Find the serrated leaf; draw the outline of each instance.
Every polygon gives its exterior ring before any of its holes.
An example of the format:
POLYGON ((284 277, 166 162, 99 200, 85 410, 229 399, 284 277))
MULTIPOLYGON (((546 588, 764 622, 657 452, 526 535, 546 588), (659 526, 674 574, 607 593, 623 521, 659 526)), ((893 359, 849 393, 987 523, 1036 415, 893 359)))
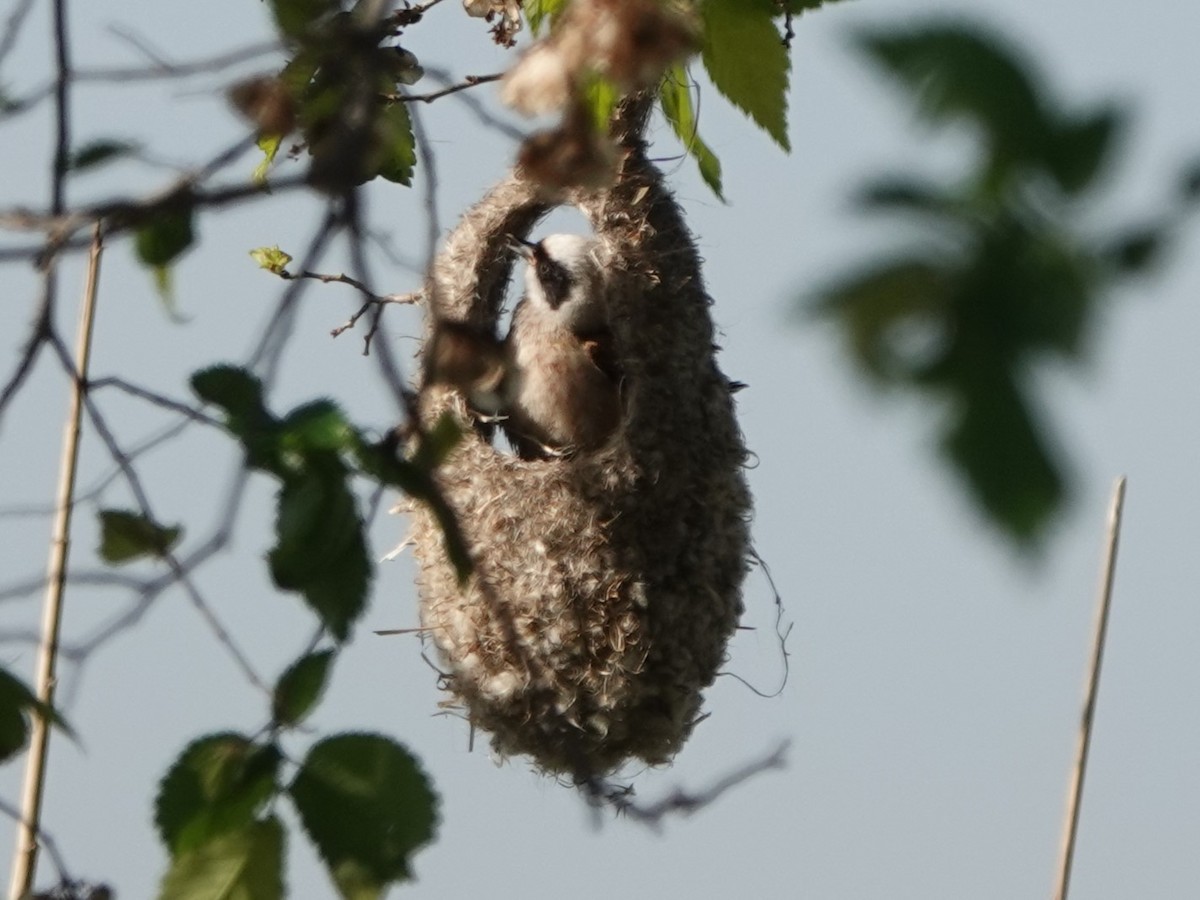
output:
POLYGON ((305 719, 319 701, 325 689, 334 654, 331 649, 305 656, 287 669, 276 684, 272 699, 272 716, 275 723, 284 726, 295 726, 305 719))
POLYGON ((182 753, 161 781, 155 804, 155 822, 162 840, 174 857, 205 845, 221 835, 247 828, 278 790, 277 779, 282 756, 275 745, 260 745, 237 733, 216 733, 194 741, 182 753))
POLYGON ((283 870, 285 835, 280 821, 273 816, 261 821, 256 821, 238 830, 227 832, 175 856, 160 888, 159 900, 282 900, 284 893, 283 870))
POLYGON ((343 466, 325 469, 310 468, 288 478, 280 491, 276 531, 278 540, 268 557, 272 578, 281 589, 299 591, 335 639, 342 642, 348 638, 351 626, 365 610, 369 584, 373 573, 355 497, 346 484, 347 472, 343 466))
POLYGON ((725 203, 722 188, 720 161, 698 134, 696 117, 690 91, 691 77, 683 66, 675 65, 668 72, 660 86, 660 106, 666 119, 686 150, 696 161, 701 177, 718 199, 725 203))
POLYGON ((68 161, 67 169, 78 172, 86 170, 130 155, 136 152, 139 148, 137 144, 130 142, 111 139, 99 139, 88 143, 72 152, 68 161))
POLYGON ((101 543, 98 554, 109 564, 120 564, 144 557, 164 557, 179 541, 183 533, 181 526, 163 526, 136 512, 116 510, 100 510, 99 515, 101 530, 101 543))
POLYGON ((190 379, 191 387, 201 400, 221 407, 229 416, 237 418, 256 418, 265 414, 261 381, 245 368, 221 364, 194 373, 190 379))
POLYGON ((438 799, 422 770, 409 752, 386 736, 367 734, 343 734, 328 738, 312 748, 289 789, 304 828, 316 846, 342 898, 379 898, 389 884, 411 878, 410 860, 413 854, 435 837, 438 799))
POLYGON ((217 365, 193 374, 191 384, 193 391, 204 401, 221 407, 226 415, 226 426, 241 442, 246 450, 248 464, 254 468, 277 473, 281 471, 280 456, 280 437, 277 420, 266 410, 263 401, 261 381, 243 368, 227 365, 217 365))
POLYGON ((277 246, 261 247, 251 250, 249 254, 257 265, 263 269, 278 275, 284 273, 288 265, 294 258, 277 246))
POLYGON ((704 26, 704 37, 701 57, 711 81, 722 94, 760 126, 785 150, 790 150, 786 118, 790 59, 773 20, 778 8, 771 0, 702 0, 699 9, 704 26))
POLYGON ((379 176, 390 182, 410 186, 416 163, 416 146, 410 117, 405 103, 398 102, 385 105, 378 115, 374 132, 377 149, 374 155, 379 158, 374 170, 379 176))

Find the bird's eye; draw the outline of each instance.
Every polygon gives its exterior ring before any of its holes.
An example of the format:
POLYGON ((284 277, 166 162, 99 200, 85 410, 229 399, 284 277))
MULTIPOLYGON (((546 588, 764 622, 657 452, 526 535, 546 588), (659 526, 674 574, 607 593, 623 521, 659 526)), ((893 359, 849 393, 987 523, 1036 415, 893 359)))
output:
POLYGON ((557 309, 567 298, 572 285, 572 278, 570 272, 559 263, 546 257, 537 260, 537 276, 545 294, 548 303, 552 309, 557 309))

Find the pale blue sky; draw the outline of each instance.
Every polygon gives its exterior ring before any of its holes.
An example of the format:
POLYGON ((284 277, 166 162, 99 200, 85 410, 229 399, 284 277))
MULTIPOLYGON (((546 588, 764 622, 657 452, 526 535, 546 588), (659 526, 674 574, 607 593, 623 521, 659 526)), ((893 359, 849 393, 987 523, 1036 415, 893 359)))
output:
MULTIPOLYGON (((1065 100, 1082 103, 1115 94, 1136 104, 1137 118, 1107 215, 1150 213, 1164 205, 1175 171, 1200 146, 1195 45, 1200 16, 1183 4, 1098 2, 855 0, 799 21, 790 101, 793 154, 785 156, 710 89, 702 94, 702 133, 724 160, 729 207, 713 201, 687 161, 667 165, 703 252, 728 375, 751 385, 738 399, 743 431, 760 464, 748 474, 756 497, 755 537, 793 620, 790 682, 780 699, 762 700, 728 677, 708 692, 710 715, 670 769, 635 775, 647 801, 678 785, 695 788, 790 739, 789 768, 759 776, 691 819, 670 819, 657 835, 624 820, 596 825, 576 794, 530 772, 519 758, 497 768, 482 745, 469 754, 464 723, 436 715, 439 696, 414 638, 373 636, 371 630, 416 625, 416 599, 408 560, 382 565, 372 610, 336 669, 332 689, 312 724, 321 733, 360 727, 394 734, 421 757, 444 801, 440 839, 417 856, 410 896, 520 898, 801 897, 856 900, 1045 897, 1051 888, 1090 631, 1105 509, 1114 476, 1130 476, 1126 524, 1072 896, 1092 900, 1195 896, 1200 889, 1200 710, 1200 552, 1197 392, 1200 276, 1195 229, 1177 249, 1167 274, 1111 299, 1087 373, 1045 372, 1050 411, 1078 464, 1076 500, 1033 569, 1011 554, 932 457, 932 410, 879 398, 854 379, 831 330, 788 318, 791 301, 893 236, 848 212, 850 188, 883 167, 916 166, 937 174, 958 164, 960 147, 915 130, 897 96, 850 52, 853 27, 937 13, 975 13, 1024 42, 1065 100)), ((64 699, 81 743, 55 738, 45 820, 75 876, 107 881, 126 899, 151 896, 167 859, 150 826, 154 783, 188 739, 211 730, 259 728, 265 709, 180 593, 172 592, 80 669, 64 668, 64 699)), ((247 249, 274 243, 297 252, 318 220, 317 204, 290 196, 202 220, 199 246, 176 271, 181 326, 168 321, 123 240, 105 256, 94 366, 183 397, 188 374, 211 360, 244 358, 282 287, 248 261, 247 249)), ((242 127, 211 93, 224 79, 205 76, 188 82, 78 88, 76 137, 138 137, 170 163, 204 159, 233 141, 242 127)), ((305 644, 312 624, 295 599, 271 591, 260 557, 269 544, 270 484, 254 480, 233 550, 203 567, 196 580, 263 673, 272 678, 305 644)), ((266 37, 264 4, 243 0, 185 4, 75 0, 73 21, 80 67, 137 63, 133 50, 104 29, 125 24, 179 60, 266 37)), ((386 426, 393 411, 356 334, 328 338, 358 302, 337 285, 310 288, 274 401, 278 409, 318 394, 335 397, 360 421, 386 426)), ((0 506, 48 503, 54 484, 65 383, 46 361, 0 428, 0 506)), ((183 521, 195 541, 214 523, 237 454, 230 442, 197 430, 142 463, 161 519, 183 521)), ((437 153, 443 227, 504 171, 513 142, 480 128, 461 105, 448 99, 421 110, 437 153)), ((495 72, 504 58, 449 0, 412 33, 410 50, 458 74, 495 72)), ((5 170, 0 205, 43 203, 49 127, 44 111, 0 128, 5 170)), ((769 585, 757 571, 746 582, 747 625, 734 642, 729 670, 763 687, 780 676, 769 585)), ((41 574, 50 520, 0 518, 0 573, 5 584, 41 574)), ((419 259, 425 225, 420 194, 386 186, 371 190, 371 215, 419 259)), ((27 268, 0 268, 0 352, 11 360, 23 337, 37 282, 27 268)), ((128 604, 122 592, 86 587, 69 594, 65 637, 78 641, 128 604)), ((0 75, 15 95, 49 75, 44 9, 0 75)), ((73 184, 74 201, 163 184, 171 173, 126 163, 73 184)), ((289 847, 292 897, 325 898, 333 893, 310 851, 298 840, 289 847)), ((121 397, 101 397, 128 444, 164 421, 121 397)), ((392 316, 383 335, 406 362, 416 349, 417 319, 392 316)), ((0 631, 35 627, 37 599, 0 605, 0 631)), ((420 276, 377 258, 373 274, 389 292, 413 290, 420 276)), ((77 517, 76 565, 94 570, 92 513, 77 517)), ((85 438, 81 486, 110 471, 100 444, 85 438)), ((63 326, 71 331, 79 259, 63 265, 63 326)), ((0 654, 15 672, 32 672, 32 647, 6 640, 0 654)), ((380 555, 402 536, 404 522, 381 517, 372 533, 380 555)), ((0 770, 0 796, 16 798, 19 765, 0 770)), ((661 157, 677 153, 666 128, 652 130, 661 157)), ((0 854, 9 853, 11 826, 2 824, 0 854)), ((105 505, 127 503, 114 486, 105 505)))

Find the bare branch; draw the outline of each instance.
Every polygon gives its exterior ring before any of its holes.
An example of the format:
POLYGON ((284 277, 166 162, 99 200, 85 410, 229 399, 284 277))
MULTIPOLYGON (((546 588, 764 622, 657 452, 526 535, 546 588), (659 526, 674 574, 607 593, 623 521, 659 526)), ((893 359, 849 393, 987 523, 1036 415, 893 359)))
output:
POLYGON ((115 376, 110 376, 103 378, 90 380, 88 385, 89 391, 110 387, 158 406, 179 413, 192 421, 220 428, 224 427, 220 421, 206 414, 193 405, 175 400, 115 376))
POLYGON ((689 815, 710 805, 731 789, 740 785, 764 771, 784 768, 789 742, 783 742, 771 753, 736 770, 719 779, 706 789, 697 793, 691 793, 678 789, 654 803, 643 805, 634 802, 632 788, 616 784, 600 778, 587 779, 581 785, 587 796, 589 803, 598 808, 606 806, 638 822, 657 828, 669 814, 689 815))
POLYGON ((433 92, 422 94, 409 94, 405 93, 386 95, 386 99, 396 102, 403 102, 407 103, 418 102, 430 103, 441 98, 479 85, 499 81, 505 73, 501 72, 487 75, 476 76, 472 75, 465 76, 463 81, 433 92))
POLYGON ((0 65, 4 61, 15 45, 29 12, 33 5, 33 0, 19 0, 5 21, 3 32, 0 35, 0 65))

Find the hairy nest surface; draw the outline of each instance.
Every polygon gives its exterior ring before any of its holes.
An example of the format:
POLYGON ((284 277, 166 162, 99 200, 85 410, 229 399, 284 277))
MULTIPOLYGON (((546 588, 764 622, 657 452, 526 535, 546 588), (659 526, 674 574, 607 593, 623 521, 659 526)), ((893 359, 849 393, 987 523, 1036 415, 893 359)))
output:
MULTIPOLYGON (((523 460, 496 450, 474 424, 461 395, 436 385, 422 391, 421 412, 427 427, 448 410, 461 420, 467 435, 437 472, 437 481, 455 512, 475 567, 464 585, 445 556, 442 529, 420 504, 413 515, 423 620, 448 673, 445 687, 502 755, 527 754, 545 771, 583 778, 609 773, 629 759, 664 764, 678 751, 701 716, 701 691, 713 682, 742 611, 741 584, 748 564, 750 499, 743 472, 746 453, 734 414, 730 383, 715 364, 712 321, 694 242, 657 169, 645 160, 640 121, 626 128, 620 176, 610 189, 565 197, 587 216, 608 257, 610 323, 623 370, 621 427, 608 446, 598 451, 545 460, 523 460)), ((468 212, 449 237, 427 280, 434 317, 495 328, 513 265, 506 238, 527 233, 553 204, 518 169, 468 212)))

